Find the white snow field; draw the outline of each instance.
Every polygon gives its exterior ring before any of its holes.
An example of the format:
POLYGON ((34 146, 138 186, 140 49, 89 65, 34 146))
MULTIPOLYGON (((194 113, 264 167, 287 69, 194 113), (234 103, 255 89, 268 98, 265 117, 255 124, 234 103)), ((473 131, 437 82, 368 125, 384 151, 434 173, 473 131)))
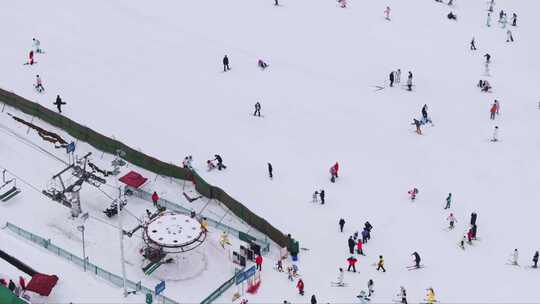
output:
MULTIPOLYGON (((320 302, 357 302, 356 295, 373 278, 376 292, 371 302, 389 303, 402 286, 407 288, 409 302, 423 302, 428 287, 432 287, 441 303, 539 303, 540 270, 529 269, 533 253, 540 248, 539 137, 540 113, 537 89, 540 80, 538 0, 497 0, 491 27, 486 27, 487 0, 456 0, 455 8, 430 0, 351 0, 345 10, 332 0, 280 0, 281 6, 274 8, 272 0, 144 1, 140 0, 48 1, 29 0, 0 2, 0 34, 4 46, 0 50, 0 86, 53 109, 56 93, 65 100, 64 115, 158 158, 179 164, 185 155, 193 155, 198 172, 284 232, 292 234, 308 250, 300 253, 299 269, 307 289, 302 298, 285 276, 270 269, 276 255, 265 257, 260 292, 247 298, 253 303, 307 302, 313 293, 320 302), (330 281, 336 281, 339 267, 346 267, 348 237, 368 220, 373 224, 372 240, 365 245, 366 257, 359 257, 359 274, 345 274, 346 288, 330 287, 330 281), (471 211, 478 212, 478 240, 463 251, 456 245, 467 229, 471 211), (414 73, 414 91, 388 87, 388 73, 400 67, 404 84, 408 70, 414 73), (497 22, 499 10, 518 14, 518 26, 511 28, 516 42, 506 43, 506 30, 497 22), (416 134, 411 123, 426 103, 435 126, 424 127, 422 136, 416 134), (35 36, 46 53, 36 55, 36 66, 23 66, 35 36), (217 153, 223 157, 227 170, 207 172, 205 162, 217 153), (312 192, 325 188, 328 203, 322 206, 310 203, 312 192), (414 250, 420 252, 425 269, 408 272, 414 250), (340 164, 340 176, 335 184, 330 183, 328 169, 337 160, 340 164), (489 109, 495 98, 500 101, 501 111, 494 121, 489 120, 489 109), (385 256, 387 273, 377 272, 372 265, 380 254, 385 256), (520 267, 505 265, 515 247, 520 251, 520 267), (481 93, 475 83, 487 78, 493 87, 493 93, 481 93), (458 220, 454 231, 445 231, 447 214, 453 212, 458 220), (38 73, 47 92, 38 95, 32 87, 38 73), (263 119, 250 116, 256 101, 261 102, 263 119), (484 53, 491 54, 490 76, 484 75, 484 53), (229 55, 232 71, 222 72, 221 58, 229 55), (406 192, 413 187, 420 189, 417 200, 412 204, 406 192), (489 142, 495 125, 500 127, 500 142, 489 142), (454 196, 451 210, 443 210, 447 193, 454 196), (274 180, 267 178, 266 162, 274 164, 274 180), (271 65, 262 72, 256 65, 260 57, 271 65), (342 217, 347 221, 344 234, 339 232, 337 222, 342 217), (384 20, 383 11, 387 5, 391 7, 391 21, 384 20), (469 42, 474 35, 478 51, 469 51, 469 42), (445 18, 451 10, 459 16, 457 22, 445 18), (376 92, 374 85, 386 88, 376 92)), ((64 227, 67 210, 44 199, 30 201, 32 189, 27 189, 7 207, 0 206, 0 220, 18 220, 26 212, 36 212, 42 220, 26 224, 51 232, 48 222, 64 227), (48 204, 32 211, 32 204, 48 204), (13 207, 22 201, 26 207, 13 207)), ((16 157, 24 147, 1 136, 0 164, 42 187, 63 166, 16 157)), ((197 301, 231 275, 218 267, 189 282, 194 287, 172 291, 179 301, 197 301)), ((102 264, 118 267, 117 235, 103 230, 93 235, 94 241, 113 249, 115 254, 99 253, 102 264)), ((96 197, 89 212, 97 214, 109 203, 96 197)), ((230 290, 218 302, 231 302, 230 290)), ((117 301, 121 291, 102 302, 117 301)), ((89 288, 87 302, 97 302, 89 288)), ((11 119, 2 113, 1 124, 11 119)))

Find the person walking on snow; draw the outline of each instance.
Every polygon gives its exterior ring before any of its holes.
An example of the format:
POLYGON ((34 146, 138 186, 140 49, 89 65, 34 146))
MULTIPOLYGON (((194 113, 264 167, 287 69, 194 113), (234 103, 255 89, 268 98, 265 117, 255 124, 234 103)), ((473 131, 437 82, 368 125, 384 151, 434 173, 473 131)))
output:
POLYGON ((312 202, 314 203, 318 203, 319 192, 317 191, 315 191, 312 196, 312 202))
POLYGON ((515 249, 511 256, 512 258, 512 265, 516 265, 516 266, 520 264, 518 264, 519 254, 517 249, 515 249))
POLYGON ((230 70, 229 63, 229 59, 227 55, 225 55, 222 61, 223 63, 224 72, 226 72, 226 71, 230 70))
POLYGON ((538 266, 539 255, 539 251, 536 251, 534 255, 532 260, 534 264, 533 264, 532 268, 537 268, 538 266))
POLYGON ((44 88, 42 84, 42 81, 39 75, 36 75, 36 80, 35 89, 40 93, 44 91, 44 88))
POLYGON ((348 240, 348 245, 350 254, 353 255, 354 253, 354 249, 356 244, 352 236, 350 236, 348 240))
POLYGON ((347 271, 351 272, 351 267, 354 273, 355 271, 356 273, 356 269, 355 264, 356 264, 358 260, 352 256, 351 256, 347 259, 348 265, 348 269, 347 271))
POLYGON ((450 214, 447 218, 447 219, 449 222, 449 229, 453 229, 454 227, 454 223, 457 222, 457 221, 454 215, 452 214, 454 213, 450 213, 450 214))
POLYGON ((304 283, 302 279, 299 279, 296 286, 298 290, 299 294, 303 296, 304 294, 304 283))
POLYGON ((311 297, 311 301, 310 299, 311 304, 317 304, 317 301, 315 296, 314 293, 311 297))
POLYGON ((366 255, 363 253, 363 244, 361 239, 358 239, 357 242, 357 253, 364 256, 366 255))
POLYGON ((421 260, 420 256, 417 252, 413 252, 412 256, 414 256, 415 267, 418 268, 420 268, 420 264, 421 260))
POLYGON ((390 18, 390 14, 391 10, 389 6, 388 5, 384 11, 385 19, 390 21, 391 20, 390 18))
POLYGON ((31 65, 35 64, 34 63, 34 52, 32 49, 29 53, 29 60, 28 64, 31 65))
POLYGON ((321 204, 325 204, 325 192, 322 188, 319 193, 320 201, 321 199, 321 204))
POLYGON ((394 76, 395 72, 393 70, 389 75, 390 87, 393 87, 394 81, 394 76))
POLYGON ((506 42, 514 42, 514 39, 512 33, 510 29, 508 29, 507 32, 507 38, 506 42))
POLYGON ((381 268, 383 272, 387 272, 386 271, 384 267, 384 260, 382 255, 380 255, 379 258, 379 260, 377 264, 377 269, 375 270, 379 271, 381 268))
POLYGON ((337 279, 337 284, 338 286, 342 286, 346 285, 344 283, 344 272, 342 268, 339 268, 339 271, 337 279))
POLYGON ((505 13, 500 20, 502 30, 503 29, 505 29, 508 21, 507 22, 507 17, 505 13))
POLYGON ((429 289, 428 287, 427 298, 427 302, 428 304, 432 304, 438 301, 435 299, 435 295, 434 291, 432 287, 430 287, 429 289))
POLYGON ((223 160, 221 156, 217 154, 215 155, 214 154, 215 158, 214 160, 218 161, 217 162, 218 171, 219 170, 226 169, 227 167, 223 164, 223 160))
POLYGON ((491 120, 495 120, 495 117, 497 109, 497 105, 494 103, 493 103, 490 109, 490 118, 491 120))
POLYGON ((269 177, 271 179, 273 179, 273 169, 272 164, 268 162, 267 164, 269 177))
POLYGON ((395 74, 395 82, 396 84, 400 84, 401 72, 400 68, 399 70, 398 68, 395 74))
POLYGON ((363 229, 362 234, 361 232, 362 242, 363 244, 367 243, 367 242, 369 239, 369 231, 367 229, 363 229))
POLYGON ((513 13, 512 18, 512 26, 515 26, 513 27, 517 26, 517 14, 515 13, 513 13))
POLYGON ((401 301, 402 304, 408 304, 407 299, 407 294, 406 290, 402 285, 400 288, 400 292, 398 293, 398 297, 400 297, 401 301))
POLYGON ((444 209, 449 209, 451 205, 452 195, 453 194, 449 193, 446 199, 446 207, 445 205, 444 209))
POLYGON ((498 140, 498 134, 499 130, 498 126, 496 126, 494 127, 493 136, 491 140, 493 142, 497 142, 498 140))
POLYGON ((491 63, 490 58, 491 60, 491 55, 488 53, 487 52, 484 56, 486 59, 485 63, 488 64, 490 64, 491 63))
POLYGON ((343 232, 343 230, 345 223, 345 221, 342 217, 339 221, 340 232, 343 232))
POLYGON ((38 39, 34 38, 33 37, 33 42, 32 44, 33 48, 36 52, 37 53, 42 53, 42 51, 40 47, 40 41, 38 39))
POLYGON ((263 259, 261 255, 257 255, 255 260, 256 264, 256 269, 260 271, 262 271, 262 267, 263 259))
POLYGON ((470 43, 470 50, 476 50, 475 39, 474 37, 473 37, 470 43))
POLYGON ((337 161, 330 169, 331 177, 331 182, 334 183, 336 179, 337 178, 338 178, 339 165, 337 161))
POLYGON ((494 104, 496 107, 496 114, 499 115, 500 107, 499 101, 498 100, 494 100, 494 104))
POLYGON ((254 106, 255 110, 253 114, 253 116, 257 116, 259 117, 261 116, 260 109, 261 111, 261 106, 260 102, 256 102, 256 104, 254 106))
POLYGON ((369 279, 367 283, 368 291, 368 297, 371 297, 374 292, 374 283, 372 279, 369 279))
POLYGON ((411 71, 409 71, 408 74, 407 85, 407 89, 408 91, 412 91, 412 82, 413 76, 411 71))
POLYGON ((491 14, 489 11, 487 15, 486 26, 489 27, 491 26, 491 14))
POLYGON ((415 131, 418 135, 422 135, 421 126, 421 122, 418 120, 413 118, 413 123, 410 123, 416 127, 416 131, 415 131))
POLYGON ((61 108, 61 106, 66 104, 67 103, 63 102, 59 95, 57 95, 56 100, 53 104, 56 105, 59 113, 62 113, 61 108))

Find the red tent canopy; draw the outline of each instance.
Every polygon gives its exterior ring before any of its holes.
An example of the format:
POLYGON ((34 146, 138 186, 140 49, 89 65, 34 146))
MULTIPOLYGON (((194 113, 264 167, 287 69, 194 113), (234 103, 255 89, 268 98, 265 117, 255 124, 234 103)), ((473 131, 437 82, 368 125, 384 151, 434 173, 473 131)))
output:
POLYGON ((134 171, 130 171, 130 172, 119 179, 119 181, 120 181, 129 186, 134 188, 138 188, 144 184, 148 179, 144 177, 140 174, 134 171))
POLYGON ((49 296, 52 290, 58 281, 58 277, 55 275, 48 275, 37 273, 32 278, 26 287, 27 290, 32 291, 42 296, 49 296))

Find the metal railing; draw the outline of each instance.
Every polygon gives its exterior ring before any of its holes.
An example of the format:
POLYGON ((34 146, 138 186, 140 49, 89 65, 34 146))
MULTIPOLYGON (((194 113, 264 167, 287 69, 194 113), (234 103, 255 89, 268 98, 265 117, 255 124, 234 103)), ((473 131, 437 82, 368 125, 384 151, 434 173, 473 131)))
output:
MULTIPOLYGON (((18 235, 37 244, 51 252, 81 267, 85 267, 85 260, 53 244, 51 240, 43 238, 11 223, 7 222, 6 228, 18 235)), ((123 278, 96 265, 86 260, 86 266, 87 272, 91 273, 110 282, 118 287, 123 287, 123 278)), ((126 287, 139 292, 154 294, 154 291, 142 285, 140 281, 136 283, 130 280, 126 280, 126 287)), ((163 303, 168 304, 178 304, 180 303, 161 295, 159 296, 163 298, 163 303)))

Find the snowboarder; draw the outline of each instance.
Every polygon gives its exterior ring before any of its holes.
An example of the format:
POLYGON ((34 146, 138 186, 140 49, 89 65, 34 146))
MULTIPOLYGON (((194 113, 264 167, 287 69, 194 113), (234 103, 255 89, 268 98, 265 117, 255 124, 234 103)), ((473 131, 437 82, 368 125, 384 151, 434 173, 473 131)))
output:
POLYGON ((215 159, 213 160, 217 161, 217 166, 218 170, 226 169, 227 168, 223 163, 222 157, 220 155, 216 154, 214 155, 215 159))
POLYGON ((401 70, 399 69, 398 68, 395 74, 395 83, 399 84, 400 82, 401 74, 401 70))
POLYGON ((296 286, 299 292, 299 294, 303 296, 304 294, 304 283, 302 279, 299 279, 296 286))
POLYGON ((390 14, 391 10, 389 6, 388 5, 384 11, 385 19, 390 21, 391 20, 390 18, 390 14))
POLYGON ((317 191, 315 191, 312 196, 312 201, 313 203, 317 203, 318 202, 319 192, 317 191))
POLYGON ((470 223, 471 226, 476 224, 477 217, 477 213, 476 212, 472 212, 471 214, 470 223))
POLYGON ((408 193, 410 196, 411 201, 414 201, 416 199, 416 195, 417 195, 419 191, 418 190, 415 186, 414 188, 408 191, 408 193))
POLYGON ((412 91, 412 82, 413 76, 411 71, 408 72, 407 87, 408 91, 412 91))
POLYGON ((498 126, 496 126, 494 127, 493 136, 491 140, 493 142, 497 142, 498 140, 498 134, 499 130, 498 126))
POLYGON ((491 63, 490 58, 491 60, 491 55, 488 53, 487 52, 484 56, 486 59, 485 63, 487 64, 491 63))
POLYGON ((432 304, 438 301, 435 299, 435 295, 434 291, 432 287, 430 287, 429 289, 428 287, 427 298, 427 302, 428 304, 432 304))
POLYGON ((342 217, 339 221, 340 232, 343 232, 343 230, 345 223, 345 221, 342 217))
POLYGON ((513 13, 512 18, 512 26, 517 26, 517 14, 515 13, 513 13))
POLYGON ((40 93, 42 93, 44 90, 44 88, 42 84, 42 81, 39 75, 36 75, 36 80, 35 89, 40 93))
POLYGON ((517 249, 514 249, 514 251, 511 256, 512 258, 511 262, 512 264, 513 265, 517 265, 515 266, 519 265, 518 262, 519 257, 519 253, 517 249))
POLYGON ((224 72, 226 72, 226 71, 230 70, 229 63, 229 59, 227 55, 225 55, 222 61, 223 63, 224 72))
POLYGON ((353 272, 356 272, 356 269, 355 264, 356 264, 358 260, 352 256, 351 256, 347 259, 348 265, 348 271, 350 272, 352 267, 353 272))
POLYGON ((510 29, 508 29, 507 32, 507 38, 506 42, 514 42, 514 39, 512 33, 510 29))
POLYGON ((319 193, 320 201, 321 199, 321 204, 325 204, 325 192, 322 188, 319 193))
POLYGON ((539 255, 539 251, 536 251, 534 255, 532 260, 534 264, 533 264, 532 268, 537 268, 538 266, 539 255))
POLYGON ((476 47, 475 42, 475 38, 473 37, 470 43, 470 50, 477 50, 476 47))
POLYGON ((315 296, 314 293, 311 297, 311 301, 310 299, 311 304, 317 304, 317 301, 315 296))
POLYGON ((36 52, 37 53, 42 53, 42 51, 40 47, 40 41, 38 39, 34 38, 33 39, 33 48, 36 52))
POLYGON ((333 184, 338 177, 338 175, 339 165, 337 161, 330 169, 331 177, 331 181, 333 184))
POLYGON ((374 292, 374 283, 372 279, 369 279, 367 283, 368 291, 368 297, 371 297, 374 292))
POLYGON ((487 16, 486 25, 488 27, 492 26, 491 25, 491 12, 488 12, 487 16))
POLYGON ((411 255, 414 256, 415 266, 415 268, 420 268, 420 264, 421 260, 420 255, 416 252, 415 252, 411 255))
POLYGON ((363 252, 363 244, 361 240, 359 238, 357 241, 357 253, 361 255, 366 255, 363 252))
POLYGON ((377 264, 378 268, 377 266, 377 270, 378 272, 381 268, 383 272, 387 272, 386 271, 384 267, 384 260, 382 255, 380 255, 379 258, 379 260, 377 264))
POLYGON ((348 245, 350 254, 353 255, 354 253, 354 249, 356 244, 352 236, 350 236, 348 240, 348 245))
POLYGON ((346 285, 344 283, 344 272, 342 268, 339 268, 339 271, 337 279, 337 284, 338 286, 342 286, 346 285))
POLYGON ((261 255, 257 255, 255 260, 256 264, 256 269, 260 271, 262 271, 262 267, 263 259, 261 255))
POLYGON ((413 123, 410 123, 416 127, 416 131, 415 131, 418 135, 422 135, 421 126, 421 122, 418 120, 414 118, 413 119, 413 123))
POLYGON ((66 104, 67 103, 63 102, 59 95, 57 95, 56 100, 53 104, 56 105, 59 113, 62 113, 61 106, 66 104))
POLYGON ((457 221, 454 215, 452 214, 454 213, 450 213, 450 214, 447 218, 447 219, 449 222, 449 229, 453 229, 454 227, 454 223, 457 222, 457 221))
POLYGON ((268 162, 267 164, 269 177, 271 179, 273 179, 273 169, 272 164, 268 162))
POLYGON ((29 53, 29 60, 28 64, 31 65, 35 64, 34 63, 34 52, 32 49, 29 53))
POLYGON ((490 109, 490 119, 492 120, 496 119, 495 118, 497 107, 495 103, 493 103, 490 109))
POLYGON ((453 194, 449 193, 446 199, 446 207, 445 205, 444 209, 449 209, 451 205, 452 195, 453 194))
POLYGON ((407 295, 406 290, 402 285, 400 288, 400 291, 398 295, 401 299, 401 303, 403 304, 407 304, 408 303, 407 300, 407 295))
POLYGON ((154 191, 151 197, 154 207, 157 207, 158 206, 158 202, 160 198, 159 197, 156 191, 154 191))
POLYGON ((267 68, 268 66, 268 64, 262 60, 260 59, 258 59, 258 66, 263 70, 267 68))
POLYGON ((393 87, 394 81, 394 76, 395 72, 393 70, 389 75, 390 87, 393 87))
POLYGON ((256 102, 256 104, 254 106, 255 110, 253 114, 253 116, 257 116, 259 117, 261 116, 260 109, 261 111, 261 106, 260 102, 256 102))

